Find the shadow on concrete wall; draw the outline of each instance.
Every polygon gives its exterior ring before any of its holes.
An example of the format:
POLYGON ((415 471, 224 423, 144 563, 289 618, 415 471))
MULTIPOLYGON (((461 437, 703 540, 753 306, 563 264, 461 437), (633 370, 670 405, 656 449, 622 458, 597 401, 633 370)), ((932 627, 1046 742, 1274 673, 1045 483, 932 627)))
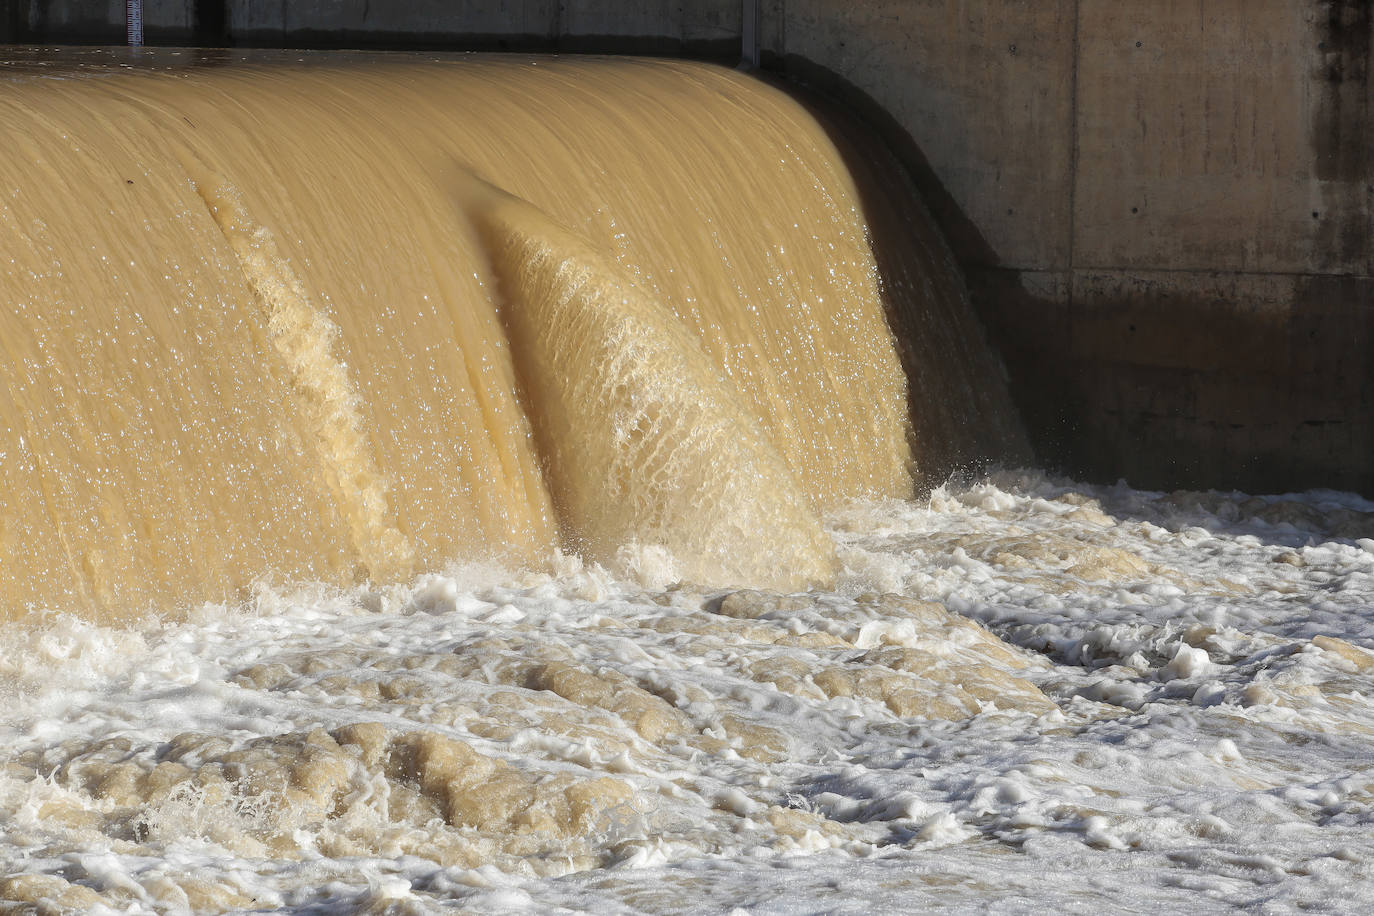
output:
MULTIPOLYGON (((765 58, 765 64, 801 97, 816 94, 851 112, 875 132, 908 173, 965 272, 969 298, 1006 366, 1013 398, 1025 422, 1039 465, 1096 482, 1125 479, 1138 487, 1243 489, 1252 492, 1281 492, 1310 487, 1343 488, 1374 495, 1374 413, 1359 406, 1374 404, 1374 277, 1335 275, 1253 275, 1076 269, 1034 272, 993 266, 1001 259, 939 179, 915 140, 876 100, 835 72, 799 56, 765 58)), ((1327 167, 1347 181, 1367 180, 1374 154, 1364 136, 1369 124, 1366 100, 1368 43, 1354 38, 1337 48, 1334 37, 1327 76, 1344 81, 1328 94, 1316 132, 1325 130, 1327 167)), ((1369 226, 1331 221, 1343 233, 1330 244, 1367 249, 1369 226)), ((1361 0, 1355 17, 1344 11, 1346 30, 1367 34, 1369 1, 1361 0)), ((893 324, 904 335, 927 333, 898 315, 893 324)), ((877 238, 885 273, 902 274, 877 238)), ((831 129, 842 149, 849 126, 831 129)))
MULTIPOLYGON (((909 181, 915 193, 907 197, 873 180, 860 183, 867 212, 889 212, 895 199, 910 200, 907 219, 926 225, 941 253, 926 264, 940 288, 934 294, 970 302, 979 320, 975 338, 960 347, 989 345, 999 365, 989 371, 1005 374, 1014 404, 1028 431, 1029 451, 1024 443, 1014 445, 985 438, 979 444, 982 456, 996 463, 1011 464, 1032 462, 1070 472, 1078 470, 1069 446, 1080 420, 1066 410, 1072 401, 1063 395, 1071 382, 1015 345, 1045 332, 1042 324, 1030 329, 1015 323, 1016 318, 1051 314, 1056 304, 1039 301, 1014 272, 982 269, 969 273, 968 266, 998 263, 997 254, 939 178, 915 139, 878 101, 839 74, 803 57, 764 55, 764 68, 778 77, 777 84, 812 109, 857 173, 871 170, 872 148, 858 152, 850 138, 871 133, 900 168, 894 172, 909 181)), ((909 282, 912 266, 901 261, 897 250, 882 232, 874 238, 875 253, 886 282, 909 282)), ((900 310, 893 318, 910 378, 921 372, 911 340, 926 332, 900 310)))
MULTIPOLYGON (((285 29, 233 29, 225 0, 193 0, 185 27, 167 27, 145 22, 145 43, 151 46, 212 48, 239 48, 447 52, 588 53, 667 56, 734 64, 740 56, 739 37, 693 38, 666 35, 556 34, 535 32, 405 31, 378 29, 299 28, 285 29)), ((0 44, 123 45, 127 42, 123 22, 109 22, 104 8, 54 22, 48 3, 23 4, 17 0, 9 0, 0 21, 0 44)))
MULTIPOLYGON (((985 330, 972 309, 959 265, 927 203, 934 197, 949 220, 962 217, 909 136, 868 97, 817 67, 810 69, 804 81, 791 72, 763 76, 807 108, 840 152, 859 192, 879 274, 883 299, 910 386, 914 453, 924 460, 917 477, 924 486, 938 485, 955 472, 975 471, 989 464, 1020 466, 1034 461, 1025 428, 1007 390, 1005 367, 988 343, 985 330)), ((966 237, 985 245, 965 217, 966 237)))

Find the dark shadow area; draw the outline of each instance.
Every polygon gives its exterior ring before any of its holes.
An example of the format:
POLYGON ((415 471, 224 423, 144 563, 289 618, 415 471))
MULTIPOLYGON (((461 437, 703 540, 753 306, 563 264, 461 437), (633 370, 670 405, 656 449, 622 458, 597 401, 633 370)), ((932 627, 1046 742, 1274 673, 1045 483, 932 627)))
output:
POLYGON ((931 471, 947 474, 985 464, 1060 464, 1063 419, 1046 407, 1059 399, 1042 397, 1036 367, 1020 359, 1021 351, 1007 344, 1026 340, 1023 334, 1009 335, 1002 324, 1010 317, 1026 317, 1031 302, 1020 296, 1018 309, 1006 308, 1009 290, 967 282, 990 273, 973 265, 996 263, 998 257, 979 230, 946 189, 915 140, 879 102, 835 72, 797 56, 764 55, 764 64, 777 86, 808 107, 840 151, 855 178, 874 231, 871 240, 882 277, 889 315, 913 392, 932 389, 922 382, 941 364, 953 359, 986 376, 976 392, 937 392, 912 405, 916 434, 949 436, 954 447, 931 471), (969 411, 959 419, 944 398, 969 397, 969 411))
POLYGON ((1039 455, 1050 466, 1084 480, 1110 482, 1120 479, 1148 489, 1204 488, 1275 494, 1320 487, 1374 494, 1374 412, 1358 406, 1374 404, 1374 277, 1300 276, 1241 277, 1229 275, 1077 270, 1072 276, 1009 270, 979 270, 970 273, 970 284, 990 326, 996 329, 1010 373, 1034 386, 1018 398, 1039 455))
MULTIPOLYGON (((448 52, 580 53, 673 57, 736 64, 741 48, 739 37, 687 39, 671 36, 633 36, 600 34, 564 35, 536 32, 475 33, 471 31, 285 28, 232 29, 226 0, 195 0, 190 10, 190 27, 170 28, 145 23, 144 37, 146 45, 171 47, 448 52)), ((47 3, 37 3, 30 9, 17 0, 8 0, 0 26, 0 44, 40 44, 122 46, 127 42, 124 22, 111 23, 103 14, 52 22, 47 3)))
POLYGON ((1374 219, 1367 215, 1374 211, 1374 105, 1374 84, 1371 80, 1371 46, 1374 42, 1374 0, 1324 0, 1316 4, 1315 20, 1321 64, 1310 84, 1314 90, 1309 134, 1316 177, 1341 191, 1326 197, 1322 206, 1311 214, 1318 228, 1318 247, 1333 264, 1364 263, 1366 272, 1374 275, 1374 219), (1347 192, 1352 188, 1365 190, 1365 201, 1347 192))
MULTIPOLYGON (((1368 276, 1241 274, 1199 271, 1099 270, 1024 270, 1007 268, 942 183, 913 137, 876 100, 835 72, 799 56, 773 56, 764 63, 789 83, 832 101, 874 132, 909 175, 962 268, 973 307, 1006 366, 1012 397, 1025 422, 1038 465, 1085 480, 1107 482, 1123 479, 1147 488, 1219 488, 1271 494, 1322 486, 1374 495, 1374 279, 1368 276)), ((1344 179, 1366 174, 1371 161, 1368 127, 1368 93, 1368 1, 1323 3, 1339 30, 1328 36, 1328 81, 1339 90, 1326 94, 1327 166, 1344 179)), ((1368 250, 1369 226, 1357 219, 1337 219, 1333 210, 1327 244, 1343 251, 1368 250)), ((909 341, 912 327, 898 316, 893 324, 909 341)), ((831 131, 842 150, 850 127, 831 131)), ((892 258, 879 251, 885 274, 893 272, 892 258)), ((907 351, 908 373, 919 375, 907 351)))
POLYGON ((764 70, 786 77, 782 87, 801 86, 812 96, 828 99, 847 110, 877 136, 907 172, 917 191, 942 231, 959 264, 997 265, 1000 260, 981 232, 946 189, 919 146, 902 125, 875 99, 836 72, 800 56, 765 53, 762 60, 764 70))
POLYGON ((1235 488, 1251 492, 1284 492, 1317 486, 1374 494, 1374 415, 1357 407, 1374 403, 1374 279, 1347 277, 1275 277, 1249 287, 1226 275, 1184 278, 1083 272, 1076 280, 1068 357, 1085 383, 1067 395, 1099 435, 1081 440, 1074 458, 1095 479, 1125 478, 1138 486, 1235 488))
MULTIPOLYGON (((890 118, 876 129, 861 114, 881 112, 871 99, 859 106, 853 97, 840 98, 822 86, 773 78, 771 82, 806 107, 836 146, 857 186, 878 270, 883 300, 909 383, 913 454, 917 457, 918 485, 936 486, 954 473, 994 464, 1023 465, 1033 461, 1028 439, 1007 388, 1005 371, 973 309, 956 260, 913 179, 913 171, 888 136, 898 128, 890 118)), ((906 136, 907 157, 920 155, 914 143, 906 136)), ((927 181, 935 180, 925 164, 927 181)), ((947 207, 953 205, 941 188, 947 207)))
POLYGON ((237 32, 230 36, 232 47, 283 48, 317 50, 363 50, 441 52, 581 53, 672 57, 732 63, 738 55, 739 39, 686 40, 665 36, 629 36, 603 35, 555 36, 531 33, 521 34, 428 33, 300 29, 296 30, 237 32))
POLYGON ((194 0, 192 9, 193 27, 193 44, 200 48, 218 48, 225 47, 228 41, 229 25, 228 9, 226 0, 194 0))

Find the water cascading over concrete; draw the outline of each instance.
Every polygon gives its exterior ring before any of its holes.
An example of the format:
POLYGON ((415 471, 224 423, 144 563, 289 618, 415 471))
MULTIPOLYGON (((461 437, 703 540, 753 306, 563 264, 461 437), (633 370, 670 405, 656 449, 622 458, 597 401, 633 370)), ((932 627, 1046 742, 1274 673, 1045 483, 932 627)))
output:
POLYGON ((145 53, 132 68, 99 51, 8 63, 0 109, 9 148, 0 165, 0 387, 0 618, 49 607, 106 618, 232 598, 252 580, 396 581, 461 558, 531 561, 558 545, 604 561, 630 541, 667 547, 693 581, 798 588, 828 580, 835 562, 819 514, 855 497, 899 497, 995 444, 1023 448, 1000 375, 960 297, 925 222, 902 219, 905 184, 883 157, 856 140, 843 157, 815 116, 784 93, 731 69, 672 61, 305 56, 201 58, 145 53), (886 212, 870 217, 863 200, 885 199, 886 212))

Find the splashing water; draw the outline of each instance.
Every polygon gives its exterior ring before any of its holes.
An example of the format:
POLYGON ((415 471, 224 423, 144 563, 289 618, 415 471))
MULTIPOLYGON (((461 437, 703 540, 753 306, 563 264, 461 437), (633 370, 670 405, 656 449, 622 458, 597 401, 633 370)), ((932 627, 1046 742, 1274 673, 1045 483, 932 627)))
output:
POLYGON ((244 607, 202 606, 189 621, 108 629, 66 618, 6 635, 5 771, 0 786, 5 898, 144 912, 329 906, 357 912, 507 911, 564 907, 602 912, 869 911, 901 907, 1086 911, 1108 898, 1127 911, 1336 908, 1372 883, 1374 696, 1374 505, 1347 495, 1158 494, 1007 473, 979 483, 945 486, 923 501, 850 504, 828 521, 843 569, 832 592, 706 591, 676 584, 671 555, 626 549, 608 569, 558 555, 541 573, 471 565, 384 589, 295 591, 265 587, 244 607))

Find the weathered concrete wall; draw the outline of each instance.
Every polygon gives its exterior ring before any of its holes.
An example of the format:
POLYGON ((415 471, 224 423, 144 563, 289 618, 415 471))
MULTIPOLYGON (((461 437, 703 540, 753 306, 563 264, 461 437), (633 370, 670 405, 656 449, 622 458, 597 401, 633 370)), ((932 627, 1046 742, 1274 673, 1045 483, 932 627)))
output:
POLYGON ((975 301, 1002 349, 1042 459, 1092 477, 1122 477, 1146 486, 1231 486, 1256 490, 1335 485, 1374 493, 1374 88, 1368 66, 1374 26, 1370 0, 1042 0, 1033 4, 1008 0, 771 0, 781 25, 763 29, 776 67, 870 108, 919 178, 965 269, 975 301))
MULTIPOLYGON (((1042 461, 1079 474, 1152 486, 1233 486, 1257 491, 1331 485, 1374 493, 1374 86, 1370 73, 1374 0, 852 0, 493 0, 421 0, 392 4, 358 0, 145 0, 149 42, 633 51, 738 59, 743 30, 758 35, 765 65, 859 107, 914 173, 967 275, 971 295, 1004 355, 1042 461)), ((123 0, 3 0, 0 41, 123 41, 123 0)))
MULTIPOLYGON (((486 50, 595 51, 680 54, 723 58, 738 54, 742 7, 739 0, 641 0, 631 3, 620 0, 408 0, 389 3, 370 0, 144 0, 145 37, 149 44, 198 44, 243 46, 437 48, 486 50)), ((0 0, 10 6, 9 15, 0 18, 0 42, 124 43, 125 0, 0 0)))
MULTIPOLYGON (((0 43, 34 42, 123 44, 125 40, 125 1, 119 0, 0 0, 0 9, 6 9, 6 14, 0 21, 0 43)), ((144 0, 144 18, 149 37, 163 36, 180 38, 185 44, 206 36, 197 27, 197 12, 203 16, 206 3, 192 0, 144 0)), ((223 13, 223 0, 219 0, 217 9, 223 13)))

